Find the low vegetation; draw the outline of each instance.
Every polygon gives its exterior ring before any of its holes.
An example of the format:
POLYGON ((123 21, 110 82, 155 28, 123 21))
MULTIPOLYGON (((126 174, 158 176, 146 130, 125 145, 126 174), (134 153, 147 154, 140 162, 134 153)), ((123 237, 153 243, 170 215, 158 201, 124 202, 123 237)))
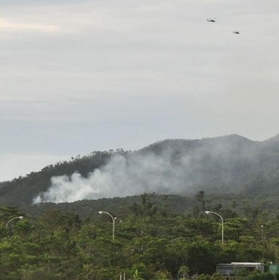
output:
MULTIPOLYGON (((73 212, 67 212, 52 208, 48 209, 36 216, 24 213, 17 207, 2 206, 0 210, 0 254, 1 262, 0 279, 23 279, 27 280, 34 279, 89 279, 104 280, 125 279, 142 279, 146 280, 159 279, 185 279, 191 277, 198 279, 217 279, 221 277, 215 273, 217 263, 228 263, 233 261, 275 263, 279 262, 279 241, 278 237, 279 217, 277 211, 271 215, 266 211, 259 211, 258 206, 250 207, 249 212, 243 210, 244 215, 237 212, 234 204, 229 208, 224 208, 218 203, 213 208, 213 203, 209 204, 203 191, 196 193, 192 209, 184 213, 176 213, 169 208, 168 196, 160 196, 143 194, 138 201, 129 206, 123 205, 115 211, 108 212, 115 218, 115 237, 113 241, 113 231, 112 220, 109 215, 96 213, 82 216, 73 212), (224 219, 224 244, 221 239, 221 219, 216 215, 206 215, 204 209, 218 212, 224 219), (24 219, 12 219, 22 215, 24 219)), ((105 205, 99 210, 106 211, 105 205)), ((261 279, 256 274, 254 279, 261 279)))

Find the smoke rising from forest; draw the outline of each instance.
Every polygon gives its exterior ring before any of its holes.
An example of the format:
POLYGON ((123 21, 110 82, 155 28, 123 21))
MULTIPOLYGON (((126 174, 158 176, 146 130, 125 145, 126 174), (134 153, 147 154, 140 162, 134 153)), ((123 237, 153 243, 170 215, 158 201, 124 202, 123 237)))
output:
POLYGON ((151 150, 125 154, 114 154, 106 164, 98 169, 93 170, 87 177, 82 177, 79 173, 75 173, 70 176, 60 176, 51 178, 51 186, 47 191, 38 195, 33 201, 34 203, 51 202, 55 203, 72 202, 80 200, 131 196, 144 193, 171 194, 192 194, 203 188, 210 189, 214 191, 224 190, 232 188, 236 190, 237 186, 241 186, 240 182, 252 169, 247 170, 244 166, 250 166, 252 163, 253 146, 251 141, 237 136, 232 136, 228 137, 211 139, 200 141, 186 141, 182 140, 162 142, 160 146, 156 146, 155 150, 151 150), (252 147, 247 149, 248 145, 252 147))
MULTIPOLYGON (((185 171, 189 166, 189 160, 186 158, 181 158, 178 165, 171 162, 170 154, 165 153, 159 157, 153 154, 146 155, 134 154, 126 156, 120 155, 114 155, 106 165, 98 169, 96 169, 86 177, 82 177, 79 173, 75 173, 70 176, 59 176, 51 178, 51 186, 47 191, 39 195, 34 199, 34 203, 49 202, 59 203, 64 202, 72 202, 87 199, 94 199, 116 197, 122 197, 140 194, 144 192, 150 193, 153 192, 164 194, 171 193, 178 193, 185 192, 185 171)), ((189 187, 189 179, 187 184, 189 187)))

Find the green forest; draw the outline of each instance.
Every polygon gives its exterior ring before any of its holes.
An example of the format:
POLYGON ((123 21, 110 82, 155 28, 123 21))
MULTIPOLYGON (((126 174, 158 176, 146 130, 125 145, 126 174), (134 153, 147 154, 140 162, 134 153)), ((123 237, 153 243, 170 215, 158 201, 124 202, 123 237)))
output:
MULTIPOLYGON (((227 278, 216 273, 216 265, 220 263, 243 262, 260 262, 265 264, 265 273, 244 270, 236 271, 232 279, 269 280, 279 279, 277 272, 269 273, 269 264, 279 264, 279 211, 278 207, 279 193, 279 135, 265 142, 254 142, 236 135, 195 140, 164 140, 134 152, 121 150, 96 151, 86 156, 72 157, 70 161, 63 161, 46 166, 40 171, 21 176, 11 181, 0 182, 0 280, 7 280, 56 280, 89 280, 128 280, 132 279, 151 280, 195 279, 200 280, 223 279, 227 278), (93 189, 100 197, 88 196, 68 202, 66 197, 63 202, 56 203, 47 197, 52 178, 62 176, 72 183, 71 175, 77 172, 85 181, 97 170, 100 176, 107 175, 115 158, 121 159, 120 170, 116 164, 111 186, 119 196, 106 196, 102 188, 109 189, 105 183, 97 191, 93 189), (33 205, 33 199, 39 195, 46 200, 33 205), (125 176, 119 177, 121 171, 125 176)), ((80 186, 72 184, 72 192, 78 191, 80 186)))
MULTIPOLYGON (((220 275, 216 274, 216 263, 245 262, 262 262, 267 265, 271 263, 276 264, 279 260, 279 211, 270 213, 257 205, 242 205, 243 211, 239 213, 236 200, 224 207, 220 204, 209 203, 204 191, 199 191, 193 198, 193 204, 189 210, 179 213, 171 209, 168 195, 160 196, 144 193, 133 203, 120 205, 113 211, 107 212, 106 205, 91 215, 80 215, 75 212, 60 210, 54 207, 46 208, 37 215, 26 214, 19 207, 2 205, 0 209, 0 241, 1 262, 0 279, 4 280, 9 279, 37 279, 90 279, 103 280, 124 279, 200 279, 222 279, 220 275), (205 214, 205 211, 213 211, 219 214, 223 219, 223 223, 218 215, 205 214)), ((234 276, 242 280, 244 276, 253 279, 275 279, 267 270, 264 278, 255 272, 248 274, 245 270, 234 276)), ((106 200, 109 209, 110 200, 106 200)))

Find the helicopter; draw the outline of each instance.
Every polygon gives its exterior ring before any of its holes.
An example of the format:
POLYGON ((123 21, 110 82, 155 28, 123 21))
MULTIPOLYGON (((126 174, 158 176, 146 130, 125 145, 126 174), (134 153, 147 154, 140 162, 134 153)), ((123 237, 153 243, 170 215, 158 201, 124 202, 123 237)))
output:
POLYGON ((216 22, 216 20, 211 18, 207 18, 207 21, 210 22, 216 22))
POLYGON ((240 31, 234 30, 233 33, 236 34, 240 34, 240 31))

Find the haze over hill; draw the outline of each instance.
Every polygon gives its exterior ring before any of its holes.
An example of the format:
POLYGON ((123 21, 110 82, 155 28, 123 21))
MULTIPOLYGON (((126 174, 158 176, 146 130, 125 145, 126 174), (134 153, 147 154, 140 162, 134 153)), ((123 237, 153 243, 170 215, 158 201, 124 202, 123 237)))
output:
POLYGON ((237 135, 230 135, 216 138, 207 138, 199 140, 188 140, 178 139, 161 141, 134 152, 115 151, 103 152, 94 152, 89 156, 74 159, 70 162, 65 162, 49 166, 36 173, 33 172, 25 177, 16 179, 10 182, 4 182, 0 184, 1 201, 15 201, 15 197, 20 196, 19 201, 23 203, 62 202, 72 202, 80 200, 130 196, 147 193, 191 195, 200 190, 204 190, 208 193, 250 193, 259 194, 268 191, 272 193, 278 192, 279 174, 279 135, 260 143, 237 135))
POLYGON ((106 197, 120 197, 153 192, 160 194, 192 194, 200 189, 205 189, 209 192, 241 192, 248 188, 252 189, 258 178, 277 177, 278 166, 269 166, 275 161, 279 162, 279 154, 273 154, 277 143, 277 137, 266 142, 254 142, 238 135, 198 140, 167 140, 153 144, 134 153, 113 155, 107 163, 89 173, 87 177, 83 177, 77 172, 69 176, 52 177, 50 189, 33 199, 35 203, 46 202, 71 202, 86 199, 96 199, 106 197))

